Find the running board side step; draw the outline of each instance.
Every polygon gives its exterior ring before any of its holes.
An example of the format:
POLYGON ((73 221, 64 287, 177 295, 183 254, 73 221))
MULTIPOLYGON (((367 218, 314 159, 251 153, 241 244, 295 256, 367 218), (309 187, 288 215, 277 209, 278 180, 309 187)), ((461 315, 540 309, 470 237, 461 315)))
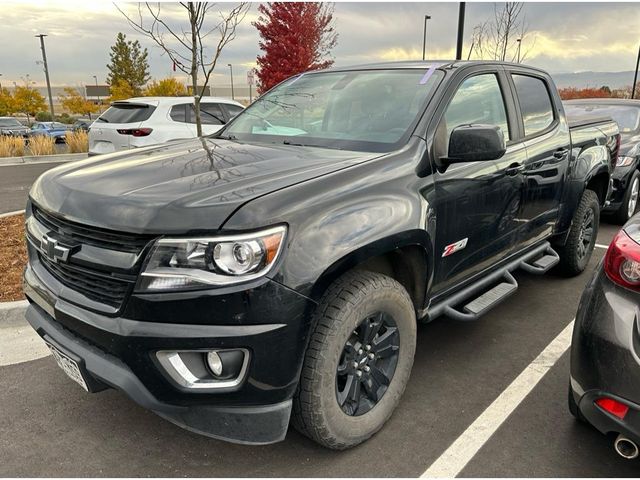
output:
POLYGON ((451 306, 447 305, 444 310, 445 315, 455 320, 462 321, 472 321, 476 320, 482 315, 496 306, 517 291, 518 286, 517 282, 511 273, 507 271, 503 282, 499 283, 492 288, 465 305, 461 311, 455 309, 451 306))
POLYGON ((539 258, 531 263, 527 260, 522 261, 519 268, 531 274, 541 275, 544 274, 560 262, 560 257, 550 245, 544 252, 543 256, 539 258))
POLYGON ((531 274, 544 274, 559 262, 560 258, 548 242, 544 242, 523 255, 513 260, 501 268, 497 270, 439 302, 432 304, 428 310, 423 312, 423 322, 429 322, 440 316, 445 315, 455 320, 464 321, 474 321, 513 294, 518 289, 518 283, 511 273, 518 269, 522 269, 531 274))

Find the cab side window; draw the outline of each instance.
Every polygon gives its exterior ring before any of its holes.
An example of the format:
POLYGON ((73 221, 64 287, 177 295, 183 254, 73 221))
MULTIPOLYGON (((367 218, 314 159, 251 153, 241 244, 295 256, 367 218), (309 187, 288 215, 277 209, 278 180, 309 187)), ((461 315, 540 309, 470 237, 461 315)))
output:
POLYGON ((472 124, 485 124, 498 126, 502 131, 507 142, 510 138, 505 104, 497 76, 493 74, 481 74, 466 79, 459 87, 447 108, 443 120, 445 124, 442 128, 446 133, 447 143, 452 130, 458 126, 472 124))
POLYGON ((545 83, 542 79, 525 75, 513 74, 512 77, 515 87, 523 119, 525 137, 534 135, 548 128, 554 122, 553 104, 545 83))

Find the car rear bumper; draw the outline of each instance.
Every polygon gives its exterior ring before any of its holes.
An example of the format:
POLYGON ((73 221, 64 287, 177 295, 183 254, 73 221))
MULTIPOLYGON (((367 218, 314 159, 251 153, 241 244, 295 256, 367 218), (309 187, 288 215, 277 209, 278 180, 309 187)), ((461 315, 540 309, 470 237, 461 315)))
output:
POLYGON ((571 354, 571 389, 575 400, 582 415, 602 433, 622 433, 640 444, 640 355, 640 335, 638 321, 640 317, 640 309, 637 299, 639 294, 627 290, 612 283, 606 276, 600 265, 594 277, 584 291, 577 314, 573 334, 571 354), (624 419, 620 419, 598 407, 594 402, 601 397, 613 398, 629 406, 629 411, 624 419))

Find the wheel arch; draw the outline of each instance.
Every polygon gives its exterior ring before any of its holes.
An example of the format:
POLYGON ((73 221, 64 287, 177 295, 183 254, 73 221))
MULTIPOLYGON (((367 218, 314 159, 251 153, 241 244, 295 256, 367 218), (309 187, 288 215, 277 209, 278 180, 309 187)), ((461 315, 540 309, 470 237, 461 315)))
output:
POLYGON ((318 301, 332 282, 347 272, 354 270, 364 270, 387 275, 399 282, 407 291, 412 300, 416 313, 423 309, 433 274, 433 247, 427 232, 419 230, 413 230, 396 234, 360 247, 346 254, 327 267, 318 278, 311 289, 311 298, 318 301))

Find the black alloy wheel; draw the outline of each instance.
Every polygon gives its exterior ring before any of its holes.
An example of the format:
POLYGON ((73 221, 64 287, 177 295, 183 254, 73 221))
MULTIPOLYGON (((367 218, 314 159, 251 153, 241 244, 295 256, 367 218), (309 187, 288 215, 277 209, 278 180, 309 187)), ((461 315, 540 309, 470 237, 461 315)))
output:
POLYGON ((391 382, 398 362, 400 347, 400 336, 395 322, 389 314, 382 312, 378 312, 361 322, 344 345, 337 371, 336 380, 336 398, 343 412, 351 416, 360 416, 371 410, 382 398, 391 382))

